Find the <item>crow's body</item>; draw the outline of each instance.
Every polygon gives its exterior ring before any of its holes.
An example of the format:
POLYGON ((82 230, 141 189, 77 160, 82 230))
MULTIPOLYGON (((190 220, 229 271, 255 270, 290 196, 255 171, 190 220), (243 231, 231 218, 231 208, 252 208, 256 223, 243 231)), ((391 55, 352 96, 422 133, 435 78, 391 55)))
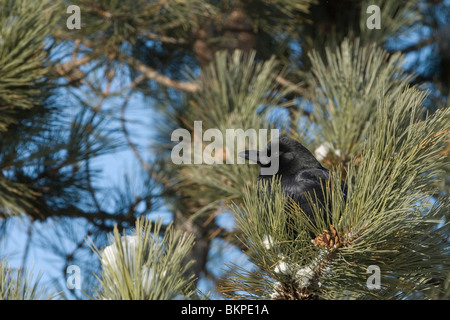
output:
MULTIPOLYGON (((328 180, 329 176, 328 170, 324 169, 305 169, 293 175, 281 175, 281 186, 287 196, 297 203, 308 216, 312 217, 313 214, 307 194, 311 196, 313 200, 319 201, 320 205, 324 203, 324 196, 323 191, 325 188, 325 181, 328 180)), ((260 175, 257 180, 265 180, 269 182, 272 180, 272 176, 264 176, 260 175)))
POLYGON ((281 177, 281 186, 286 195, 298 204, 308 217, 314 221, 313 216, 313 212, 308 199, 308 193, 313 200, 323 206, 325 197, 324 192, 325 188, 325 183, 329 178, 329 171, 320 164, 310 151, 298 142, 285 136, 281 136, 278 142, 273 141, 268 144, 265 150, 257 151, 246 151, 239 156, 241 156, 258 163, 261 168, 268 167, 277 156, 279 163, 278 171, 272 175, 263 175, 261 170, 257 180, 265 180, 269 183, 272 181, 273 175, 281 177), (273 148, 276 142, 278 148, 273 148), (278 152, 271 151, 278 149, 278 152))

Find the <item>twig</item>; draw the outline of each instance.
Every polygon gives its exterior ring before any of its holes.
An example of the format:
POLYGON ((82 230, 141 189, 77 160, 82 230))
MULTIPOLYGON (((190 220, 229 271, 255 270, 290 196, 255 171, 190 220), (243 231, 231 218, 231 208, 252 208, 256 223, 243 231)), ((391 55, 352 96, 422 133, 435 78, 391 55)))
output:
POLYGON ((135 144, 131 140, 129 133, 126 127, 125 112, 126 108, 127 108, 130 95, 124 98, 124 103, 122 104, 120 117, 121 125, 122 132, 123 132, 128 145, 129 145, 133 152, 135 156, 141 165, 154 179, 160 183, 162 183, 165 187, 169 187, 167 184, 159 175, 147 162, 145 162, 137 148, 135 144))
POLYGON ((165 36, 150 32, 147 32, 142 35, 150 39, 157 40, 161 42, 172 44, 187 44, 188 42, 184 39, 165 36))
POLYGON ((304 97, 309 97, 310 95, 308 91, 304 89, 290 81, 284 78, 280 75, 278 75, 275 80, 281 85, 287 87, 293 91, 299 94, 304 97))
MULTIPOLYGON (((428 147, 430 145, 435 144, 431 141, 434 139, 438 137, 449 130, 450 128, 448 128, 435 134, 430 138, 421 143, 420 146, 422 149, 428 147)), ((446 142, 450 142, 450 141, 446 141, 446 142)))
POLYGON ((59 75, 64 76, 69 74, 73 71, 79 67, 88 63, 92 60, 91 56, 86 55, 78 59, 72 59, 71 61, 60 64, 55 66, 55 70, 59 75))
POLYGON ((33 220, 31 220, 30 223, 27 233, 27 240, 23 256, 22 261, 22 265, 21 272, 23 276, 25 269, 26 261, 28 257, 31 242, 33 230, 33 220))
POLYGON ((155 80, 158 83, 167 87, 188 92, 196 92, 198 89, 198 85, 193 82, 184 81, 180 81, 172 79, 158 72, 157 71, 141 62, 137 59, 133 57, 122 54, 119 54, 119 58, 123 61, 128 63, 138 71, 142 73, 147 79, 155 80))
POLYGON ((424 47, 433 43, 435 39, 432 37, 428 37, 428 38, 421 41, 404 49, 400 50, 398 50, 404 54, 421 49, 424 47))

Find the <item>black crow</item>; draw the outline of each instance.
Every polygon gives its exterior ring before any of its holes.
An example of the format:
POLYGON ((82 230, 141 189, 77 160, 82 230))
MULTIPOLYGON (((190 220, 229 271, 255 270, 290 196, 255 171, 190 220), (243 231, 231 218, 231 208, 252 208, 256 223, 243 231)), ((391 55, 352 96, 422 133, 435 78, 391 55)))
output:
POLYGON ((286 136, 282 136, 277 140, 271 141, 264 150, 257 151, 249 150, 241 152, 239 156, 255 162, 260 166, 259 181, 265 180, 269 183, 272 181, 273 175, 280 176, 281 186, 286 195, 298 204, 314 224, 313 212, 307 194, 309 193, 313 201, 318 201, 320 205, 324 205, 326 182, 329 178, 329 171, 320 164, 310 151, 297 141, 286 136), (274 161, 278 161, 278 170, 268 170, 274 161))

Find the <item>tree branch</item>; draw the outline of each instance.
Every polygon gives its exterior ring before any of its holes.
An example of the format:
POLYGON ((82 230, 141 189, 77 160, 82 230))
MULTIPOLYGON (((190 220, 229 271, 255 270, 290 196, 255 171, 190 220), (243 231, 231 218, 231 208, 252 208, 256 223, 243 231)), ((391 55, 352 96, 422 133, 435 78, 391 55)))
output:
POLYGON ((295 92, 299 94, 303 97, 307 98, 311 97, 311 95, 308 90, 307 90, 284 78, 280 75, 278 75, 275 80, 281 85, 290 89, 294 92, 295 92))
POLYGON ((186 44, 189 42, 184 39, 180 38, 175 38, 157 34, 152 32, 147 32, 142 35, 150 39, 159 41, 164 43, 175 44, 186 44))
POLYGON ((133 152, 135 156, 141 165, 152 177, 156 181, 164 185, 164 187, 168 188, 172 187, 166 183, 167 182, 163 180, 161 176, 146 162, 144 160, 136 146, 131 140, 131 138, 126 127, 125 112, 128 105, 129 97, 125 97, 124 103, 122 104, 120 116, 121 126, 122 131, 128 144, 133 152))
POLYGON ((421 41, 415 44, 400 50, 398 50, 404 54, 422 49, 424 47, 433 43, 435 39, 432 37, 428 37, 428 38, 421 41))
POLYGON ((86 55, 79 59, 74 59, 68 62, 63 63, 55 66, 55 70, 59 75, 64 76, 68 76, 74 72, 81 73, 79 72, 83 73, 77 68, 79 67, 90 62, 92 59, 92 57, 86 55))
POLYGON ((119 58, 123 61, 127 63, 138 71, 142 73, 147 79, 153 80, 160 84, 177 90, 181 90, 187 92, 194 92, 198 90, 198 85, 192 82, 180 81, 174 80, 158 72, 157 71, 141 62, 137 59, 133 57, 122 54, 119 54, 119 58))

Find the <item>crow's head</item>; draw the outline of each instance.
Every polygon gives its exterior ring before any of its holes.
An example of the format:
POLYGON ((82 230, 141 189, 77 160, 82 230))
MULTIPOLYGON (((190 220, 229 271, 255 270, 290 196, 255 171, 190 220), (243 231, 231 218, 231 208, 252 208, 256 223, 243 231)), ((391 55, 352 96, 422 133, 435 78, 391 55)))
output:
MULTIPOLYGON (((277 169, 275 172, 267 170, 265 172, 270 172, 262 175, 287 174, 294 174, 304 169, 323 168, 308 149, 304 147, 301 143, 286 136, 282 136, 278 139, 273 140, 262 150, 247 150, 240 153, 239 156, 257 163, 262 168, 260 169, 273 167, 274 161, 278 163, 277 169)), ((262 169, 260 173, 264 172, 262 169)))

